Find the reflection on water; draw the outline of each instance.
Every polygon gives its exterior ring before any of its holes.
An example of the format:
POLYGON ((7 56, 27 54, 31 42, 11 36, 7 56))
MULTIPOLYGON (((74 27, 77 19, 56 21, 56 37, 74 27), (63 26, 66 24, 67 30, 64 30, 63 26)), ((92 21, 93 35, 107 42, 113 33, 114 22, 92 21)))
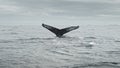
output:
POLYGON ((119 68, 120 67, 120 63, 114 62, 98 62, 94 63, 88 64, 74 65, 73 67, 67 67, 70 68, 119 68))

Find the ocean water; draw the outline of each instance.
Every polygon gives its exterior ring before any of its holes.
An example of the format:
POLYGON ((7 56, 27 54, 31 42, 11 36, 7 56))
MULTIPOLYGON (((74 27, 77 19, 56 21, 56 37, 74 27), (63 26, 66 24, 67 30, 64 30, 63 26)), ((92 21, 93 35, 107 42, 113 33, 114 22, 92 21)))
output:
POLYGON ((22 26, 24 25, 16 26, 6 26, 0 25, 0 68, 120 68, 120 26, 118 25, 108 25, 100 26, 96 25, 92 26, 80 26, 80 28, 76 30, 70 32, 66 34, 64 38, 58 38, 52 33, 44 28, 40 26, 22 26))

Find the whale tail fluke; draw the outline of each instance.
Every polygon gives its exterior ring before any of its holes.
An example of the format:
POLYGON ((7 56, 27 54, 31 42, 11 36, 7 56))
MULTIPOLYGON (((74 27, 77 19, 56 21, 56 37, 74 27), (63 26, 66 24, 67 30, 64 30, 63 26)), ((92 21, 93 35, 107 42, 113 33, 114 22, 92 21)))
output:
POLYGON ((71 31, 79 28, 79 26, 73 26, 61 29, 59 29, 55 27, 44 24, 42 24, 43 27, 49 30, 54 33, 57 37, 61 37, 66 33, 70 32, 71 31))

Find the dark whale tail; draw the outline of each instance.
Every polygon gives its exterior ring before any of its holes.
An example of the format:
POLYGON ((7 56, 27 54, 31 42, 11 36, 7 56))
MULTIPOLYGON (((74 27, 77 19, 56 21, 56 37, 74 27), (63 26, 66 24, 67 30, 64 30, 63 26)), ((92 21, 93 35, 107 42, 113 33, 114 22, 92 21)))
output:
POLYGON ((73 26, 61 29, 59 29, 55 27, 54 27, 44 24, 41 25, 46 28, 52 32, 58 37, 62 37, 65 33, 67 33, 71 31, 79 28, 79 26, 73 26))

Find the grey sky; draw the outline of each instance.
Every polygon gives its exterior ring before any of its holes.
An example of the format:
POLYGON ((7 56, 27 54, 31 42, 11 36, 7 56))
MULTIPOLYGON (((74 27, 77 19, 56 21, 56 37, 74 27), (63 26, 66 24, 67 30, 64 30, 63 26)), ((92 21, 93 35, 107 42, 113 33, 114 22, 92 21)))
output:
POLYGON ((120 0, 0 0, 0 24, 9 24, 7 25, 14 24, 28 24, 38 25, 42 23, 55 24, 55 25, 60 24, 81 24, 79 25, 86 24, 84 25, 89 24, 120 24, 119 21, 120 23, 120 0))

